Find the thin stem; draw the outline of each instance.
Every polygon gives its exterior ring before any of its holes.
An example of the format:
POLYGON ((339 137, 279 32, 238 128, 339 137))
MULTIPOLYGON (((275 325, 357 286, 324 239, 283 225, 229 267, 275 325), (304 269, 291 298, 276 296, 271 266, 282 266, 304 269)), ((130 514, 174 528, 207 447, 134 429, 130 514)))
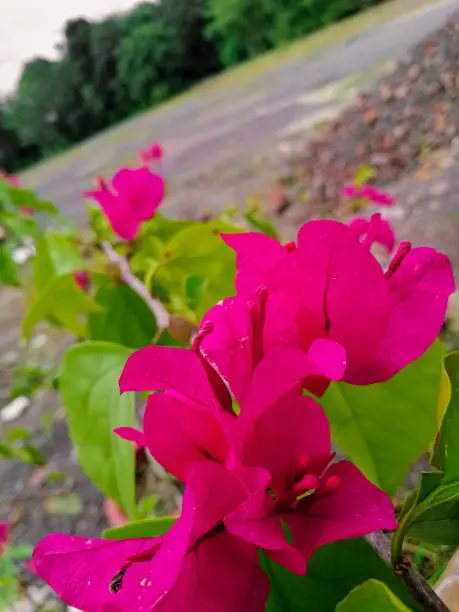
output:
MULTIPOLYGON (((393 565, 394 572, 403 580, 410 591, 413 597, 423 608, 427 612, 451 612, 445 604, 435 592, 417 569, 413 567, 411 563, 407 558, 402 556, 400 560, 393 565)), ((391 563, 391 544, 389 539, 383 532, 377 532, 367 537, 368 541, 383 560, 390 565, 391 563)))
POLYGON ((169 326, 169 314, 162 304, 159 300, 151 296, 147 288, 131 271, 127 260, 116 252, 109 242, 102 242, 102 248, 110 261, 118 265, 122 280, 136 293, 145 301, 154 315, 157 322, 158 328, 158 338, 164 330, 169 326))

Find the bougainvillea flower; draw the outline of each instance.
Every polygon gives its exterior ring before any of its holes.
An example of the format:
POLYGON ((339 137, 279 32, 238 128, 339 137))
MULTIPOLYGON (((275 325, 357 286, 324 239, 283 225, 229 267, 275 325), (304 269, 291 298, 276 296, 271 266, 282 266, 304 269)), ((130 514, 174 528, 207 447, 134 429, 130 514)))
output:
POLYGON ((395 231, 390 222, 382 218, 381 213, 377 213, 368 218, 357 218, 352 220, 349 224, 349 228, 356 238, 369 248, 375 243, 380 244, 389 256, 393 252, 395 245, 395 231))
POLYGON ((277 320, 283 322, 278 312, 283 312, 288 322, 287 331, 279 329, 277 333, 277 344, 301 349, 307 353, 318 338, 331 340, 344 347, 347 363, 344 381, 356 384, 368 384, 386 380, 423 354, 437 337, 443 323, 449 295, 455 290, 453 270, 447 257, 431 248, 423 247, 413 249, 406 243, 399 249, 386 273, 365 244, 359 243, 352 228, 336 221, 309 221, 299 231, 297 248, 281 255, 279 244, 277 262, 267 267, 263 251, 258 242, 251 245, 252 235, 224 236, 225 242, 237 251, 238 274, 236 280, 238 294, 250 299, 256 296, 260 271, 269 296, 264 327, 267 331, 277 324, 271 320, 269 303, 276 304, 277 320), (295 334, 288 333, 292 318, 295 324, 295 334))
POLYGON ((157 162, 161 160, 163 156, 163 150, 160 144, 155 143, 149 147, 140 151, 140 158, 143 163, 147 164, 153 162, 157 162))
MULTIPOLYGON (((225 529, 225 520, 262 485, 266 485, 268 475, 265 470, 242 469, 237 476, 215 463, 206 462, 189 465, 182 515, 164 537, 121 541, 95 540, 53 533, 41 541, 34 551, 33 560, 37 574, 47 581, 65 603, 90 612, 118 611, 159 612, 210 612, 217 609, 221 612, 263 611, 268 596, 269 582, 259 567, 257 547, 233 535, 225 529)), ((281 546, 289 550, 289 545, 282 542, 281 546)))
POLYGON ((6 544, 8 544, 10 536, 10 530, 11 526, 10 523, 6 522, 0 522, 0 555, 4 552, 6 544))
MULTIPOLYGON (((21 186, 19 177, 14 175, 10 175, 5 172, 0 171, 0 178, 3 178, 7 183, 13 187, 18 188, 21 186)), ((20 206, 19 208, 22 214, 27 217, 31 217, 35 215, 35 210, 29 206, 20 206)))
POLYGON ((395 202, 394 198, 386 192, 381 191, 368 184, 365 184, 361 186, 349 185, 344 188, 343 195, 348 198, 371 201, 374 204, 384 207, 390 207, 394 206, 395 202))
MULTIPOLYGON (((236 443, 243 465, 263 467, 270 473, 271 479, 268 485, 276 517, 290 528, 292 539, 292 546, 302 554, 305 564, 316 548, 333 541, 362 536, 381 529, 392 530, 396 528, 393 505, 388 495, 369 482, 350 461, 333 462, 334 455, 331 451, 329 423, 323 410, 312 398, 302 396, 301 391, 295 390, 270 407, 264 410, 254 419, 248 411, 242 413, 236 428, 238 435, 236 443)), ((227 529, 248 541, 253 541, 252 521, 257 520, 246 506, 245 516, 241 511, 227 520, 227 529)))
POLYGON ((3 171, 0 171, 0 178, 4 179, 7 183, 13 187, 17 187, 16 188, 20 187, 20 178, 14 175, 11 175, 3 171))
POLYGON ((85 291, 88 289, 89 283, 89 275, 87 271, 77 271, 73 273, 73 275, 74 279, 79 288, 85 291))
MULTIPOLYGON (((180 480, 184 481, 188 464, 198 461, 210 460, 223 464, 228 460, 229 442, 236 415, 233 408, 231 395, 224 381, 206 358, 202 345, 205 339, 213 334, 213 326, 209 322, 202 327, 193 344, 193 350, 156 346, 151 346, 138 350, 130 356, 124 368, 119 381, 121 391, 156 392, 148 397, 143 424, 143 434, 146 447, 162 466, 180 480)), ((256 396, 258 403, 270 403, 296 387, 316 365, 298 349, 281 348, 273 350, 257 364, 242 394, 238 396, 240 387, 236 378, 230 379, 236 389, 231 389, 238 399, 251 403, 256 396)), ((135 442, 139 432, 124 427, 122 432, 116 431, 124 438, 135 442)))
POLYGON ((272 363, 275 369, 270 373, 266 372, 267 363, 262 364, 263 380, 261 387, 271 390, 271 381, 285 380, 296 371, 302 371, 304 375, 304 385, 310 390, 316 392, 324 391, 330 380, 340 380, 344 374, 346 363, 346 355, 342 346, 332 340, 318 338, 311 343, 306 352, 297 347, 297 339, 300 332, 295 319, 283 301, 270 296, 267 289, 261 286, 253 300, 248 301, 242 297, 227 298, 209 311, 204 317, 202 326, 212 324, 213 331, 203 339, 202 350, 228 384, 240 404, 243 404, 250 388, 257 366, 262 362, 264 355, 270 355, 272 350, 276 350, 276 360, 270 358, 267 364, 272 363))
POLYGON ((135 238, 142 222, 152 218, 163 200, 165 192, 165 185, 163 179, 158 175, 153 173, 146 167, 135 169, 123 168, 114 175, 110 188, 103 179, 99 179, 99 189, 87 192, 84 195, 97 201, 115 232, 122 238, 126 240, 131 240, 135 238))

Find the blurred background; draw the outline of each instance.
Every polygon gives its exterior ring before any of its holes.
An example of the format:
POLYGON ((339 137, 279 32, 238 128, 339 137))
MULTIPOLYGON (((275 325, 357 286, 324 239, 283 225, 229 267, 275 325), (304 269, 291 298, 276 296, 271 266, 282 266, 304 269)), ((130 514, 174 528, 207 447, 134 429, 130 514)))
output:
MULTIPOLYGON (((459 265, 459 51, 459 0, 164 0, 140 3, 129 0, 41 0, 15 0, 4 5, 0 22, 0 169, 19 175, 23 184, 57 205, 76 225, 83 228, 88 214, 81 193, 91 188, 97 175, 109 176, 122 165, 137 165, 139 149, 160 142, 165 154, 160 166, 168 181, 169 197, 162 210, 170 217, 200 219, 215 215, 230 207, 257 210, 276 224, 283 239, 291 239, 304 221, 322 216, 341 216, 343 209, 342 187, 353 180, 360 167, 371 169, 373 184, 395 196, 397 205, 386 212, 401 238, 433 246, 448 253, 457 272, 459 265)), ((0 519, 13 520, 15 540, 25 557, 30 546, 52 530, 94 536, 107 524, 101 496, 82 474, 68 440, 65 419, 56 394, 42 385, 48 367, 59 362, 65 342, 49 333, 36 333, 27 349, 20 342, 20 323, 25 309, 21 295, 13 289, 0 287, 0 438, 13 428, 32 429, 34 445, 46 460, 42 466, 0 461, 0 519), (24 395, 29 401, 11 408, 11 399, 24 395)), ((22 612, 60 609, 50 593, 17 559, 13 568, 0 565, 0 608, 22 612), (18 571, 23 589, 15 607, 2 607, 1 588, 18 571)), ((449 347, 459 345, 459 303, 454 295, 444 333, 449 347)))

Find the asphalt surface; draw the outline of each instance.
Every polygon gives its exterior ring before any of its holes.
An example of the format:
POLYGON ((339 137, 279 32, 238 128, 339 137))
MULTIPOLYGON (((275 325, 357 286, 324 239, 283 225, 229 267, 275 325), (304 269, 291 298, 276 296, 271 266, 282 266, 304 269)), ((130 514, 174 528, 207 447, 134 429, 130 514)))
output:
POLYGON ((25 182, 38 190, 43 197, 53 200, 74 222, 83 222, 86 214, 80 193, 92 185, 94 175, 111 173, 121 165, 135 163, 137 150, 153 141, 161 141, 167 153, 163 166, 172 196, 167 206, 169 214, 176 216, 192 214, 200 198, 207 203, 216 198, 218 206, 232 203, 238 196, 236 187, 230 188, 231 180, 237 181, 241 167, 255 156, 270 150, 283 134, 293 130, 311 117, 319 116, 322 108, 337 100, 323 99, 320 94, 326 86, 361 73, 390 60, 402 56, 409 48, 445 22, 454 11, 459 9, 459 0, 447 0, 412 11, 418 4, 412 0, 398 0, 402 14, 390 22, 372 26, 355 35, 339 41, 328 40, 325 48, 312 53, 297 53, 263 72, 219 86, 218 80, 198 92, 163 108, 137 117, 38 167, 25 175, 25 182), (200 176, 212 177, 211 184, 198 180, 200 176), (231 170, 234 166, 240 169, 232 176, 231 170))

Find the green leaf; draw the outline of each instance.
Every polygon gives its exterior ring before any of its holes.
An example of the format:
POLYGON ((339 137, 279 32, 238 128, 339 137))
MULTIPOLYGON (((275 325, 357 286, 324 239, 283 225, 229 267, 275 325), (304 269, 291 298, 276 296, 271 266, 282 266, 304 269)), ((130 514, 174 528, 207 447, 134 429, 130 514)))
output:
POLYGON ((115 284, 108 278, 106 283, 100 286, 95 296, 97 303, 105 309, 100 312, 90 314, 88 319, 89 339, 108 341, 137 349, 142 348, 151 343, 157 332, 157 325, 156 320, 151 310, 143 300, 129 286, 122 284, 115 284))
POLYGON ((359 188, 361 187, 374 177, 375 173, 372 167, 368 166, 360 166, 357 171, 354 182, 355 186, 359 188))
POLYGON ((46 289, 55 281, 56 277, 65 276, 85 268, 85 263, 73 241, 66 236, 56 232, 47 232, 46 236, 42 237, 37 243, 36 248, 36 255, 34 265, 34 280, 35 294, 39 296, 46 292, 46 289))
POLYGON ((262 554, 262 567, 270 579, 271 589, 266 612, 333 612, 336 607, 349 593, 352 589, 369 579, 374 578, 386 584, 397 596, 414 610, 419 610, 400 581, 365 540, 360 538, 336 542, 319 548, 313 555, 308 563, 308 571, 304 577, 298 577, 279 566, 262 554))
POLYGON ((0 242, 0 285, 3 284, 16 287, 20 286, 20 278, 17 264, 13 261, 12 253, 6 244, 0 242))
POLYGON ((73 443, 77 447, 79 461, 86 474, 105 495, 119 504, 131 518, 136 516, 135 495, 135 469, 134 446, 126 443, 113 433, 113 429, 122 426, 134 426, 134 394, 119 395, 118 378, 131 351, 125 347, 105 342, 89 342, 71 347, 64 358, 61 377, 61 391, 68 418, 70 435, 73 443))
POLYGON ((48 201, 44 201, 39 199, 36 193, 25 188, 18 188, 10 186, 8 190, 10 200, 17 206, 26 206, 31 208, 38 212, 42 212, 53 215, 58 215, 58 210, 54 204, 48 201))
POLYGON ((86 324, 85 315, 93 312, 97 312, 100 308, 91 297, 84 293, 77 285, 72 275, 55 278, 52 284, 48 286, 47 290, 32 303, 23 321, 22 330, 24 337, 28 339, 36 325, 41 321, 52 317, 53 321, 60 325, 75 335, 81 337, 86 337, 86 324))
POLYGON ((31 558, 33 551, 33 547, 28 545, 17 545, 11 546, 8 550, 8 555, 10 559, 17 561, 23 560, 31 558))
POLYGON ((258 210, 253 209, 251 210, 247 210, 244 215, 245 219, 254 230, 261 232, 270 237, 277 239, 279 238, 278 234, 274 225, 261 216, 258 210))
POLYGON ((128 539, 157 537, 165 534, 178 518, 172 517, 155 517, 136 521, 135 521, 121 527, 106 529, 101 536, 105 539, 121 540, 128 539))
POLYGON ((159 499, 157 495, 151 495, 143 497, 139 500, 137 505, 138 515, 146 518, 152 516, 158 503, 159 499))
POLYGON ((28 429, 22 428, 17 428, 9 431, 6 437, 7 442, 12 443, 19 441, 24 441, 29 440, 32 436, 32 431, 28 429))
POLYGON ((410 506, 409 511, 404 512, 394 544, 396 552, 400 555, 403 539, 407 534, 411 537, 432 544, 459 545, 459 442, 457 434, 459 430, 459 353, 452 353, 445 358, 445 366, 450 382, 450 400, 443 421, 436 449, 431 462, 441 472, 427 473, 422 475, 420 484, 416 493, 415 503, 410 506))
POLYGON ((444 471, 444 483, 459 480, 459 438, 458 434, 459 430, 459 352, 455 352, 448 355, 445 360, 445 367, 450 383, 450 387, 449 404, 442 422, 437 448, 432 459, 432 464, 438 468, 444 471))
POLYGON ((392 496, 403 482, 409 468, 419 456, 430 448, 435 438, 437 427, 437 404, 445 349, 438 341, 419 359, 405 368, 393 378, 383 383, 365 386, 355 386, 342 383, 332 384, 321 401, 330 421, 333 439, 356 464, 368 479, 392 496))
POLYGON ((409 608, 381 582, 377 580, 371 579, 363 584, 353 589, 350 593, 336 608, 336 612, 371 612, 410 612, 409 608))
POLYGON ((83 509, 83 505, 79 496, 72 492, 56 493, 53 492, 46 497, 44 501, 44 506, 47 512, 54 515, 63 516, 75 516, 82 513, 83 509))

